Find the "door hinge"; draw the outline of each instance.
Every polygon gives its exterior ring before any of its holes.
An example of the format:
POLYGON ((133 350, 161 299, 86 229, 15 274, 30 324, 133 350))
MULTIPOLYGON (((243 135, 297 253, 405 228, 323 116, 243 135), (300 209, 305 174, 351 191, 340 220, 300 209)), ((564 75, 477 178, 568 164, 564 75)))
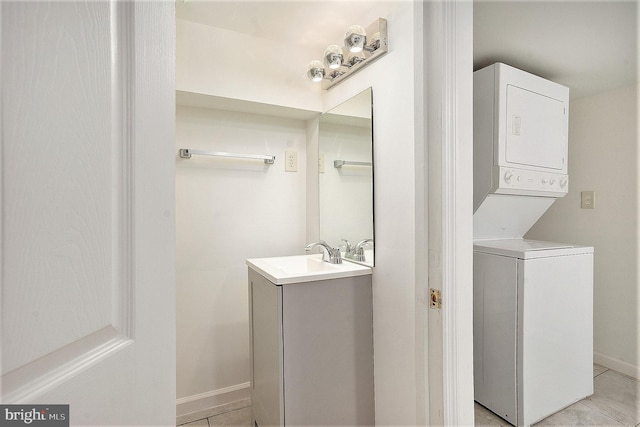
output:
POLYGON ((431 288, 430 291, 430 307, 433 308, 437 309, 441 308, 442 301, 441 300, 441 292, 442 291, 431 288))

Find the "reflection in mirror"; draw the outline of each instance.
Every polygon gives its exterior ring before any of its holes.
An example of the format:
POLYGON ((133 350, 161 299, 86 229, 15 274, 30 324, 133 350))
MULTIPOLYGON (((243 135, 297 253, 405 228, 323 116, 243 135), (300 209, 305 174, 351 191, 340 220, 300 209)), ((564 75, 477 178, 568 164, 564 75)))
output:
POLYGON ((372 92, 371 87, 321 116, 319 123, 319 176, 320 238, 333 247, 339 247, 343 258, 349 260, 373 266, 374 262, 373 221, 373 142, 372 119, 372 92))

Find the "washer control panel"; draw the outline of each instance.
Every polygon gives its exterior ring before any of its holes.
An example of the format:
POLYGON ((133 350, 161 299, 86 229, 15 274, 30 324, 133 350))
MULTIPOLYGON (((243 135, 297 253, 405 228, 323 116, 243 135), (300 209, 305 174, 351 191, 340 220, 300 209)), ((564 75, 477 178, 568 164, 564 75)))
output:
POLYGON ((494 167, 494 192, 500 194, 514 194, 544 196, 553 197, 564 196, 568 191, 568 175, 514 168, 494 167))

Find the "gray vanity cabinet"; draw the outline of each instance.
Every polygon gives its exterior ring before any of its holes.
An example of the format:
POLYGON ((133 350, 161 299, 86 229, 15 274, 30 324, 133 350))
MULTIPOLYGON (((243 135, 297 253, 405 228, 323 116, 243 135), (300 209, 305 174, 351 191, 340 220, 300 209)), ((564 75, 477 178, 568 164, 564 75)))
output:
POLYGON ((252 426, 303 425, 374 425, 373 343, 371 275, 367 275, 280 285, 275 284, 249 267, 249 291, 251 339, 251 382, 252 426))

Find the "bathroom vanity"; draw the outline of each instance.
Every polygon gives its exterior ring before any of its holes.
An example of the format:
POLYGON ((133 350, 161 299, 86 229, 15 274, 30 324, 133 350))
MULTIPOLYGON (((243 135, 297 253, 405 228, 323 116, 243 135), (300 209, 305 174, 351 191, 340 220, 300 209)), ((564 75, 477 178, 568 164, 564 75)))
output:
POLYGON ((323 262, 321 253, 315 255, 253 259, 248 259, 251 359, 251 378, 252 426, 299 425, 374 425, 373 345, 371 268, 353 263, 331 264, 323 262))

